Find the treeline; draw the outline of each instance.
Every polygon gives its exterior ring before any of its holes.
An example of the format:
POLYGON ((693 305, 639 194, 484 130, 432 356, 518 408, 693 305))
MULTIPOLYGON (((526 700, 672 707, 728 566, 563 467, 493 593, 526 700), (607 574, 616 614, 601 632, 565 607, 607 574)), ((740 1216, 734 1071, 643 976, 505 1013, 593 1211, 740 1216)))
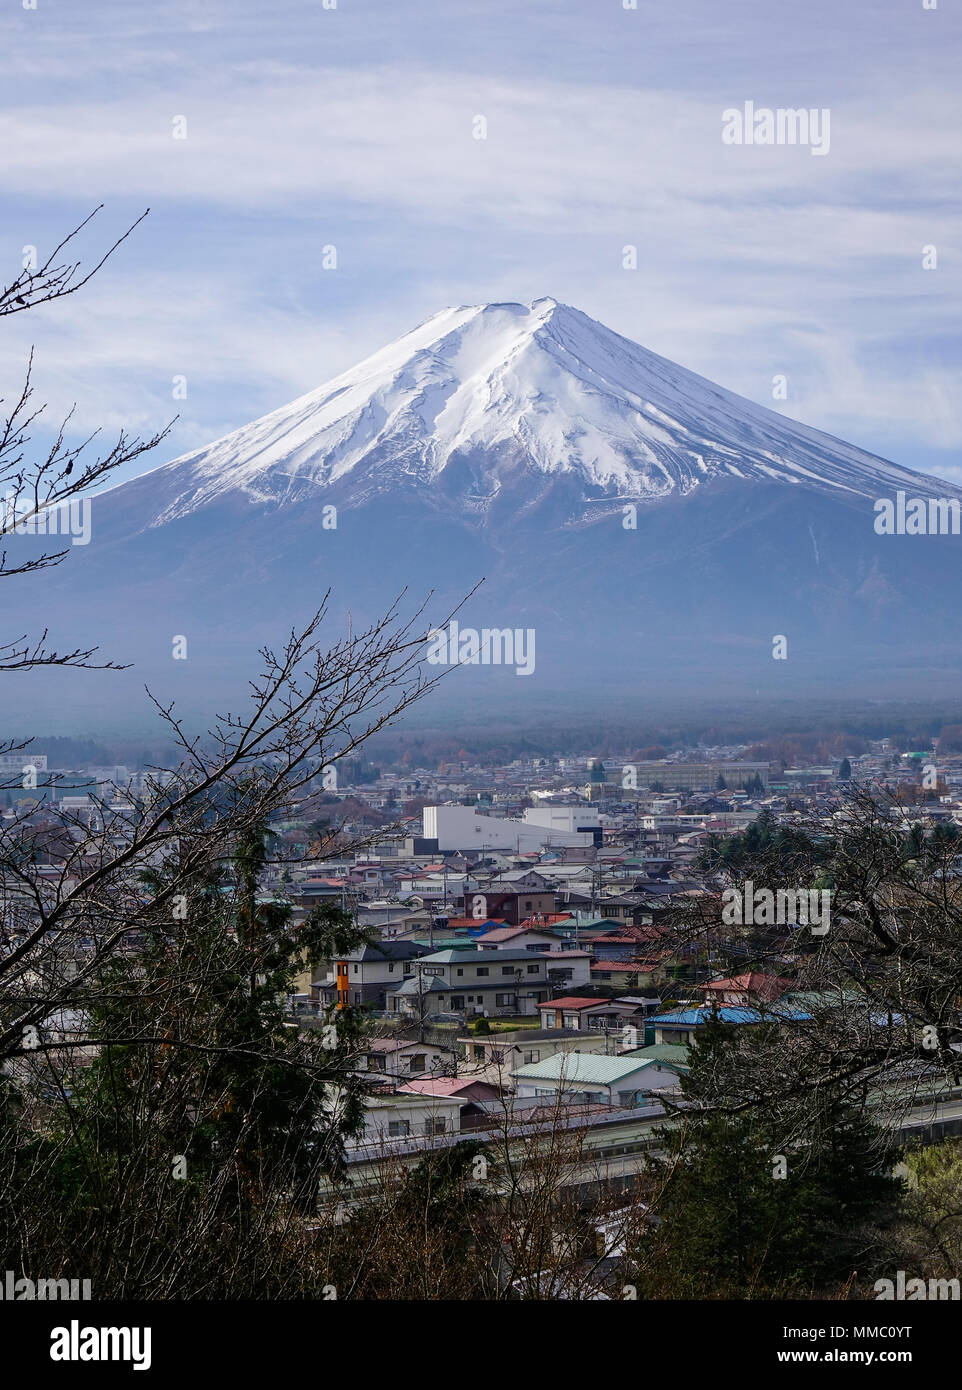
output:
POLYGON ((536 731, 513 727, 459 728, 455 733, 447 729, 395 729, 371 741, 376 763, 392 770, 467 765, 496 766, 518 759, 544 759, 548 765, 554 757, 583 755, 632 761, 656 760, 675 752, 700 748, 741 747, 750 760, 766 760, 783 766, 816 765, 869 752, 871 742, 889 737, 893 757, 903 752, 930 749, 935 739, 942 753, 962 752, 962 723, 941 713, 923 716, 822 716, 805 719, 775 715, 748 720, 665 723, 612 721, 594 711, 577 722, 543 722, 536 731))

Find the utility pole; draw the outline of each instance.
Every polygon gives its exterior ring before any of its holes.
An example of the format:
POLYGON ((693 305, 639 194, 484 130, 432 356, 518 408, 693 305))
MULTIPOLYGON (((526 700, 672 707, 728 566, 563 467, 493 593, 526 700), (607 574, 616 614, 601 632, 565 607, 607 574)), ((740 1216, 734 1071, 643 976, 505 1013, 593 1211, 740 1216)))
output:
POLYGON ((424 1044, 425 1023, 424 1010, 423 975, 421 960, 417 960, 416 965, 418 976, 418 1042, 424 1044))

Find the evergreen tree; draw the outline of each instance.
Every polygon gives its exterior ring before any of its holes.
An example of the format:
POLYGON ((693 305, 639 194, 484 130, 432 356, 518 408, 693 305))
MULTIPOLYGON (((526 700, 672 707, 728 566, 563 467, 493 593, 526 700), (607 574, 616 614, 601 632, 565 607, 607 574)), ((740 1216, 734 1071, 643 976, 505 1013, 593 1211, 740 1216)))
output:
POLYGON ((901 1182, 890 1175, 896 1157, 862 1111, 837 1094, 821 1094, 816 1104, 803 1107, 739 1109, 730 1061, 737 1041, 740 1066, 751 1068, 753 1053, 784 1047, 783 1025, 753 1025, 749 1032, 713 1022, 700 1029, 690 1052, 691 1070, 681 1084, 686 1103, 678 1111, 679 1123, 662 1131, 667 1155, 653 1165, 664 1189, 657 1208, 664 1256, 675 1294, 690 1297, 802 1296, 831 1288, 864 1268, 882 1225, 889 1223, 901 1191, 901 1182))
MULTIPOLYGON (((363 1123, 363 1089, 356 1070, 362 1028, 349 1009, 303 1035, 292 1023, 286 1006, 300 968, 352 948, 365 937, 339 908, 325 903, 295 929, 288 905, 262 899, 257 886, 267 850, 264 826, 255 826, 239 839, 228 875, 199 876, 174 921, 166 907, 125 954, 111 958, 100 973, 88 1033, 100 1049, 89 1067, 75 1070, 70 1087, 54 1099, 42 1140, 33 1141, 31 1172, 46 1171, 48 1188, 42 1230, 30 1230, 14 1255, 23 1257, 29 1239, 31 1264, 57 1271, 68 1260, 88 1272, 94 1285, 119 1297, 279 1297, 287 1279, 303 1292, 297 1258, 285 1259, 281 1232, 298 1231, 315 1207, 320 1180, 340 1173, 344 1139, 363 1123)), ((157 869, 146 876, 145 890, 161 899, 166 873, 157 869)))

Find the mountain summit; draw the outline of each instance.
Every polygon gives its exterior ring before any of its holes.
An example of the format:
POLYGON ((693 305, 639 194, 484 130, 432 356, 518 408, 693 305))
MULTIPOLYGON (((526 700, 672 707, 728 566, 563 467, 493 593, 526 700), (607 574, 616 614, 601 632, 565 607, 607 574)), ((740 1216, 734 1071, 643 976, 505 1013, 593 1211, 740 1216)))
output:
MULTIPOLYGON (((115 720, 143 681, 187 711, 208 715, 243 690, 257 644, 275 643, 332 589, 332 623, 374 619, 405 586, 418 599, 433 590, 439 617, 484 579, 460 617, 461 624, 500 629, 536 636, 537 656, 525 681, 473 666, 443 684, 462 702, 474 694, 487 720, 523 694, 528 710, 613 698, 647 701, 678 693, 791 696, 835 684, 860 693, 923 694, 955 686, 962 661, 956 630, 962 537, 876 534, 877 499, 960 496, 951 485, 914 473, 735 395, 623 338, 571 307, 546 298, 527 304, 493 304, 445 309, 364 361, 289 405, 93 499, 91 545, 74 549, 63 567, 21 580, 18 624, 45 627, 61 648, 97 642, 113 660, 135 662, 131 676, 72 677, 71 728, 85 699, 92 717, 115 720), (189 661, 171 662, 172 636, 188 638, 189 661)), ((63 712, 62 688, 54 675, 31 683, 28 709, 42 720, 45 703, 63 712)))
POLYGON ((289 404, 152 474, 159 488, 157 522, 170 522, 237 491, 255 503, 293 500, 330 487, 356 504, 395 490, 442 489, 471 513, 483 514, 507 484, 517 488, 519 467, 531 471, 526 485, 540 492, 549 480, 568 479, 580 489, 570 521, 591 519, 625 498, 648 503, 691 492, 712 479, 735 478, 782 482, 862 497, 913 484, 916 475, 736 396, 622 337, 569 306, 546 297, 527 305, 506 303, 444 309, 355 367, 289 404))

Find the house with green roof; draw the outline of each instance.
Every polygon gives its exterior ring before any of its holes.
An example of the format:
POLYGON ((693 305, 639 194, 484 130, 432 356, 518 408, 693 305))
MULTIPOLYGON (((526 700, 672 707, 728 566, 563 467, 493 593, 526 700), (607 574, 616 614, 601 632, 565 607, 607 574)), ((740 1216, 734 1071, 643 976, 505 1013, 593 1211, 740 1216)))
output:
POLYGON ((558 1053, 540 1062, 515 1068, 513 1078, 518 1098, 546 1097, 572 1104, 601 1104, 619 1108, 631 1108, 650 1102, 653 1093, 678 1090, 681 1072, 674 1066, 650 1056, 635 1052, 613 1056, 567 1051, 558 1053))
POLYGON ((650 1044, 638 1049, 632 1049, 630 1056, 649 1058, 680 1074, 686 1074, 690 1069, 690 1064, 688 1058, 688 1047, 681 1045, 663 1043, 661 1044, 650 1044))

